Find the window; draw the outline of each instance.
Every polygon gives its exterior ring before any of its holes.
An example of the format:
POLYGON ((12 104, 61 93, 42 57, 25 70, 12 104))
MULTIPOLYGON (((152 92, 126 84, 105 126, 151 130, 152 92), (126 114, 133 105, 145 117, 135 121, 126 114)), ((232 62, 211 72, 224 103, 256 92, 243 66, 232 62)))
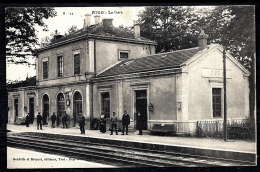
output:
POLYGON ((212 101, 213 113, 213 117, 221 117, 221 88, 212 88, 212 101))
POLYGON ((110 118, 110 97, 109 92, 103 92, 105 93, 101 93, 101 99, 102 103, 101 101, 102 105, 101 105, 102 107, 101 108, 103 113, 104 113, 106 118, 110 118))
POLYGON ((48 61, 44 61, 43 64, 43 79, 47 79, 48 77, 48 61))
POLYGON ((78 53, 76 54, 74 54, 74 75, 80 74, 80 54, 78 53))
POLYGON ((129 55, 129 51, 119 51, 119 59, 128 59, 129 55))
POLYGON ((58 63, 58 77, 62 77, 63 75, 63 56, 59 56, 57 57, 58 63))

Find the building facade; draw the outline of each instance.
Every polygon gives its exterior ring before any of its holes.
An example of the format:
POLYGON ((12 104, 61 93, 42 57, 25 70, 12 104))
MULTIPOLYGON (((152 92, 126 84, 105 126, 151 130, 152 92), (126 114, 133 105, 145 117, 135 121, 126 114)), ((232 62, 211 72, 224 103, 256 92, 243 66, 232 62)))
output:
MULTIPOLYGON (((114 19, 103 19, 101 23, 99 20, 99 16, 95 16, 95 24, 90 25, 90 15, 86 15, 86 17, 83 28, 67 36, 55 35, 53 41, 38 50, 36 62, 36 82, 34 98, 34 111, 49 116, 54 112, 56 113, 60 120, 62 116, 66 113, 70 116, 69 124, 72 128, 78 125, 77 120, 80 115, 84 115, 89 120, 93 118, 93 104, 92 83, 91 79, 98 73, 112 65, 127 59, 134 59, 153 54, 155 54, 155 47, 156 43, 140 36, 140 24, 134 24, 134 33, 133 33, 114 27, 112 21, 114 19)), ((9 116, 15 116, 14 113, 18 114, 18 116, 24 116, 28 112, 21 109, 19 109, 15 112, 9 112, 9 116)), ((23 101, 19 106, 26 106, 27 102, 23 101)), ((23 95, 16 90, 14 94, 23 95)), ((25 100, 27 97, 25 92, 25 94, 25 100)), ((10 104, 11 107, 15 106, 10 104)))

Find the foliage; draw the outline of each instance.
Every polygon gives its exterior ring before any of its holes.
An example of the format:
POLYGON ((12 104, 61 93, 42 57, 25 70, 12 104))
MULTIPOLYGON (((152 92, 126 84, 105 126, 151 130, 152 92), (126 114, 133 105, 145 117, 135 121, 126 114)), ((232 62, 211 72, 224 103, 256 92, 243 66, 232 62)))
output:
POLYGON ((35 25, 38 25, 42 27, 44 31, 48 30, 47 26, 42 19, 48 19, 48 18, 56 16, 56 11, 52 8, 47 7, 43 7, 31 8, 23 7, 21 8, 5 8, 5 33, 6 37, 5 41, 6 49, 6 54, 7 62, 18 64, 24 64, 29 63, 28 56, 33 55, 34 53, 35 46, 38 45, 38 39, 36 35, 35 25))
POLYGON ((141 22, 141 35, 146 38, 156 41, 159 44, 156 48, 156 53, 161 52, 165 52, 182 49, 188 48, 196 46, 197 42, 197 36, 198 32, 192 32, 192 25, 195 25, 195 21, 197 20, 192 13, 194 8, 190 7, 166 6, 161 7, 159 6, 153 6, 151 7, 146 7, 144 12, 139 14, 141 22))

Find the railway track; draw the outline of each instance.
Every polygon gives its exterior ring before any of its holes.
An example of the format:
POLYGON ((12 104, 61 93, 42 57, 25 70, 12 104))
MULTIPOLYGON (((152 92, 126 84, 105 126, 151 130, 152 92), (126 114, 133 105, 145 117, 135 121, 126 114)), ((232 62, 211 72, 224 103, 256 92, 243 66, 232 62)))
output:
POLYGON ((95 143, 84 140, 79 140, 74 138, 68 139, 59 138, 54 136, 50 137, 29 133, 20 133, 16 134, 8 135, 7 140, 7 146, 47 153, 61 155, 66 157, 104 164, 112 165, 119 167, 129 168, 134 167, 200 167, 223 166, 242 166, 251 165, 250 162, 245 162, 230 160, 205 157, 194 156, 185 154, 155 150, 147 149, 135 148, 126 146, 114 145, 103 143, 95 143))

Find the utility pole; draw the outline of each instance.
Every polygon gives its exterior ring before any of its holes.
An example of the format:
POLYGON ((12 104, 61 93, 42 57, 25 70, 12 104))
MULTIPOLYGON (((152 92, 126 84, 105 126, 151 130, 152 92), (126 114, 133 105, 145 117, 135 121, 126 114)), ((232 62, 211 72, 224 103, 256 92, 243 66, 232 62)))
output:
POLYGON ((224 141, 227 141, 227 118, 226 103, 226 54, 225 56, 226 52, 224 47, 223 54, 223 79, 224 95, 224 120, 223 124, 224 136, 224 141))

